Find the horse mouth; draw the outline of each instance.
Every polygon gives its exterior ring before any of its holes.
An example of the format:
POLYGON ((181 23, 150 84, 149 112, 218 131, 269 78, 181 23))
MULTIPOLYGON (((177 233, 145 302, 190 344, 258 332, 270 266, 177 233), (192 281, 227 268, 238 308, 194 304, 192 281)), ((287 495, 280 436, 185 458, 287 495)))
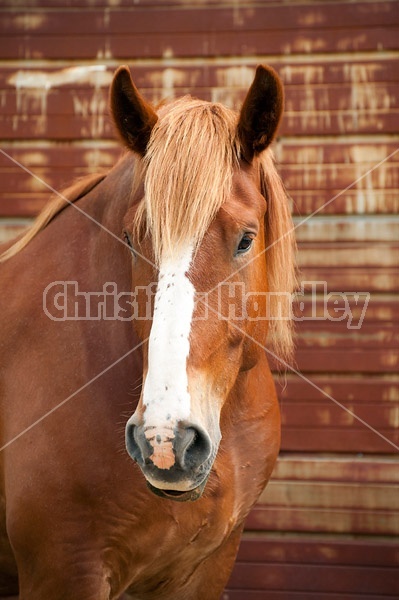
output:
POLYGON ((147 481, 147 486, 151 492, 160 497, 165 499, 172 500, 179 502, 196 501, 202 496, 205 486, 207 482, 207 478, 200 484, 200 485, 193 489, 186 491, 182 491, 163 489, 158 488, 154 486, 147 481))

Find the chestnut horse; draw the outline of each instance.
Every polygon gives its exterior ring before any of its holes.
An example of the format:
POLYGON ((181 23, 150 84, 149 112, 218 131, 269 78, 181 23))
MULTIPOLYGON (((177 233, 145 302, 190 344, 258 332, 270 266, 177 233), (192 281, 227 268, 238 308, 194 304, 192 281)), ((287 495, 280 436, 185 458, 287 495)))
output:
POLYGON ((245 518, 269 479, 279 448, 279 408, 264 348, 287 355, 291 348, 289 309, 276 302, 276 293, 291 294, 294 282, 294 243, 287 199, 269 150, 282 114, 283 96, 280 80, 272 69, 260 65, 239 114, 220 105, 186 97, 162 106, 158 112, 142 99, 124 66, 116 71, 109 99, 116 128, 128 151, 108 174, 90 177, 74 185, 52 201, 24 236, 2 248, 0 313, 1 491, 0 554, 0 596, 25 600, 109 600, 121 597, 144 600, 215 600, 220 598, 234 563, 245 518))

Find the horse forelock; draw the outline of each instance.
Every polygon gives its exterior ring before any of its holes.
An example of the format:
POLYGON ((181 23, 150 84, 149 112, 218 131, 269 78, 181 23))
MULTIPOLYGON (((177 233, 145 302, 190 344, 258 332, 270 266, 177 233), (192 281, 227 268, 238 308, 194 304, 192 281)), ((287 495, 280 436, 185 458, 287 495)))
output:
POLYGON ((172 257, 188 244, 196 249, 213 219, 230 192, 234 167, 238 164, 239 154, 239 145, 236 136, 237 114, 222 105, 184 97, 161 109, 159 120, 153 130, 144 161, 145 172, 144 179, 145 194, 141 209, 137 214, 136 226, 142 231, 143 219, 151 236, 155 260, 159 265, 163 255, 172 257))

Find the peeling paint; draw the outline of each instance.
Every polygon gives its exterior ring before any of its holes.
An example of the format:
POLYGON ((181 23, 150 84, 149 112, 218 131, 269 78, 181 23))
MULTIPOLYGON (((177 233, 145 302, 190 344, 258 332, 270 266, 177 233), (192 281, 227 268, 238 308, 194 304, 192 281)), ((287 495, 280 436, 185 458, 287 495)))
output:
MULTIPOLYGON (((352 147, 352 153, 355 169, 355 179, 362 177, 355 189, 357 196, 357 204, 358 212, 367 213, 371 213, 375 211, 374 185, 373 182, 373 173, 365 173, 365 169, 364 165, 370 163, 375 164, 383 160, 386 155, 383 148, 376 146, 374 150, 368 146, 356 145, 352 147)), ((384 161, 379 167, 377 172, 378 180, 378 188, 383 189, 387 188, 386 176, 388 163, 384 161)))
POLYGON ((100 148, 95 148, 85 151, 83 155, 83 160, 86 165, 93 171, 104 167, 104 165, 110 165, 114 164, 115 160, 115 155, 100 148))
POLYGON ((320 65, 296 65, 290 64, 282 66, 279 70, 280 75, 287 84, 292 83, 299 78, 306 85, 308 84, 323 83, 324 79, 324 67, 320 65))
POLYGON ((104 133, 105 118, 107 111, 107 102, 106 98, 98 87, 95 87, 90 99, 86 98, 80 98, 77 94, 73 96, 74 111, 75 115, 80 115, 86 119, 89 126, 89 131, 86 126, 83 127, 81 133, 83 137, 99 137, 104 133))
POLYGON ((162 57, 165 59, 169 59, 173 58, 174 54, 173 50, 171 47, 167 47, 163 52, 162 57))
POLYGON ((164 99, 173 99, 177 96, 175 87, 181 87, 185 85, 192 88, 194 86, 197 78, 194 73, 188 73, 183 69, 169 67, 151 72, 147 77, 152 88, 160 89, 160 92, 154 94, 154 101, 158 102, 164 99))
POLYGON ((25 232, 27 227, 31 225, 33 221, 32 219, 20 219, 16 220, 6 219, 2 219, 1 223, 0 232, 0 243, 6 242, 12 240, 17 236, 25 232))
POLYGON ((212 102, 219 102, 224 104, 230 108, 238 108, 242 100, 242 91, 248 89, 252 83, 256 69, 241 65, 241 66, 231 67, 224 67, 226 68, 216 70, 216 76, 217 86, 211 88, 211 98, 212 102))
POLYGON ((323 14, 322 10, 318 9, 309 9, 309 12, 304 11, 304 13, 298 16, 298 25, 305 27, 310 27, 316 25, 321 25, 325 23, 325 17, 323 14))
POLYGON ((43 166, 44 167, 48 165, 49 158, 47 152, 42 152, 38 150, 34 150, 32 151, 27 151, 22 153, 20 157, 20 162, 25 165, 43 166))
POLYGON ((109 60, 113 58, 112 52, 111 50, 110 41, 107 39, 105 39, 104 46, 104 48, 100 48, 98 51, 96 56, 97 60, 109 60))
MULTIPOLYGON (((343 65, 344 79, 351 83, 351 91, 350 106, 352 110, 352 124, 355 131, 362 125, 361 121, 365 117, 359 113, 362 111, 372 111, 367 113, 367 120, 368 124, 373 123, 376 128, 382 128, 382 123, 377 119, 377 115, 372 113, 376 113, 382 107, 390 108, 390 97, 384 90, 375 86, 375 74, 380 65, 373 63, 349 63, 343 65)), ((341 131, 345 131, 344 127, 341 131)))
POLYGON ((31 32, 41 27, 48 21, 48 16, 44 13, 28 13, 17 15, 13 17, 13 26, 19 29, 22 29, 26 32, 31 32))
MULTIPOLYGON (((353 241, 361 242, 365 240, 369 242, 396 242, 399 238, 399 217, 393 216, 379 218, 375 216, 339 216, 328 216, 330 217, 317 216, 298 227, 296 231, 298 242, 331 242, 340 241, 355 242, 353 241)), ((303 217, 294 217, 294 224, 301 223, 303 217)))
MULTIPOLYGON (((86 109, 84 106, 85 102, 76 96, 74 100, 75 114, 82 114, 86 111, 91 113, 92 117, 91 124, 91 131, 96 135, 101 134, 103 130, 103 113, 100 118, 100 109, 104 114, 105 106, 101 96, 100 102, 100 87, 108 86, 112 79, 112 73, 106 71, 106 65, 71 67, 51 72, 35 70, 19 70, 7 79, 7 83, 15 87, 16 91, 16 113, 13 118, 13 129, 17 130, 21 122, 26 122, 33 107, 39 114, 36 123, 36 134, 45 134, 47 125, 47 114, 48 94, 52 89, 74 83, 83 84, 88 84, 94 87, 93 95, 90 101, 86 102, 86 109)), ((86 136, 88 132, 82 132, 86 136)))
POLYGON ((395 402, 399 401, 399 386, 395 385, 389 387, 387 391, 383 393, 382 399, 385 401, 391 401, 395 402))

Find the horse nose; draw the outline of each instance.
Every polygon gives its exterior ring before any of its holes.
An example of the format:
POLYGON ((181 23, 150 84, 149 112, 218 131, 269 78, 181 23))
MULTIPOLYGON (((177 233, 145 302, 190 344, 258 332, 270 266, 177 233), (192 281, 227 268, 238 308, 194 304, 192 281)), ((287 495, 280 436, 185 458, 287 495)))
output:
POLYGON ((196 471, 209 460, 212 452, 212 445, 210 437, 202 427, 191 424, 180 423, 173 428, 167 427, 145 427, 141 425, 137 425, 133 422, 128 422, 126 429, 126 444, 127 450, 132 459, 136 461, 142 469, 153 465, 163 471, 174 469, 181 474, 190 474, 196 471))

